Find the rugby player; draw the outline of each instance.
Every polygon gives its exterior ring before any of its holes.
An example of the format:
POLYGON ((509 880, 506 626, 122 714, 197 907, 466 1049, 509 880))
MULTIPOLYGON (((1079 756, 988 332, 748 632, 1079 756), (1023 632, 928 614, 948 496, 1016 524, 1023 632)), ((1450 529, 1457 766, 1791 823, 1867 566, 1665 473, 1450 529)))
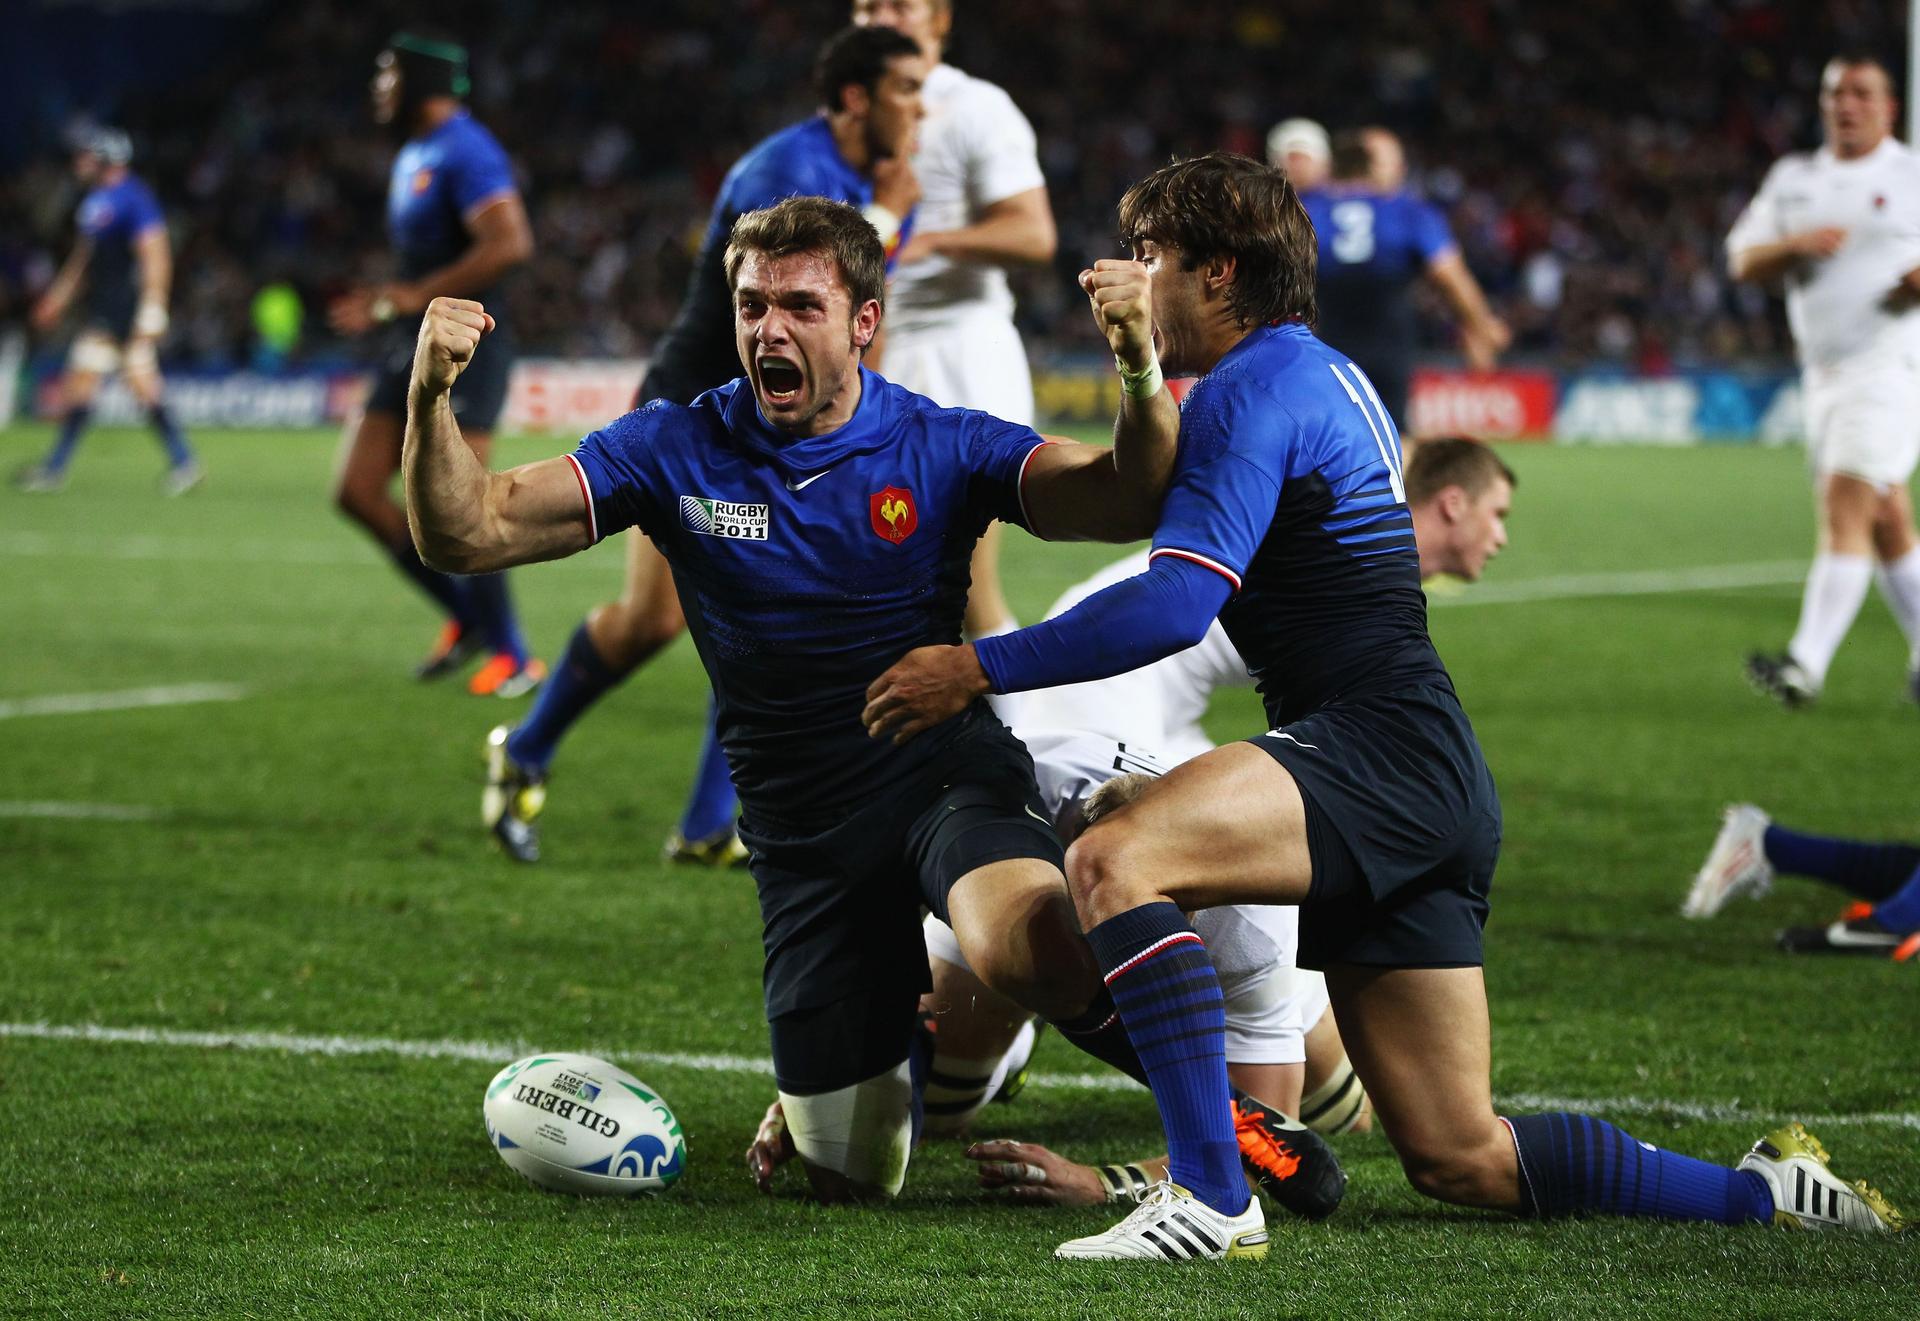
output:
MULTIPOLYGON (((683 405, 738 376, 740 361, 733 341, 731 299, 723 264, 727 238, 737 217, 792 196, 823 196, 861 207, 893 253, 911 226, 919 188, 908 156, 921 115, 927 64, 916 42, 892 30, 849 28, 822 45, 813 74, 821 111, 762 140, 732 167, 718 192, 679 313, 656 347, 636 403, 660 399, 683 405)), ((548 772, 560 741, 589 708, 687 627, 667 561, 637 528, 626 537, 626 580, 621 599, 595 607, 576 628, 555 674, 520 726, 493 729, 487 740, 489 773, 481 814, 491 834, 510 857, 526 863, 539 859, 538 817, 545 803, 548 772)), ((734 829, 736 798, 711 720, 686 810, 663 850, 668 861, 717 866, 744 864, 746 851, 734 829)))
POLYGON ((1427 279, 1441 294, 1460 321, 1460 345, 1470 367, 1490 368, 1511 341, 1511 330, 1490 310, 1441 213, 1405 188, 1381 188, 1376 172, 1389 167, 1377 158, 1385 138, 1398 152, 1398 141, 1382 128, 1342 132, 1333 141, 1329 180, 1300 194, 1318 236, 1317 335, 1362 367, 1397 424, 1405 423, 1414 352, 1415 316, 1409 293, 1416 279, 1427 279))
POLYGON ((1298 193, 1317 187, 1325 181, 1331 153, 1330 138, 1324 126, 1311 118, 1293 117, 1276 123, 1267 135, 1266 148, 1268 163, 1285 174, 1298 193))
POLYGON ((1075 905, 1152 1087, 1169 1139, 1169 1174, 1112 1230, 1059 1247, 1065 1258, 1176 1260, 1264 1255, 1265 1218, 1241 1177, 1224 1055, 1224 1019, 1215 968, 1185 912, 1233 902, 1300 905, 1300 963, 1323 970, 1346 1048, 1415 1189, 1447 1202, 1538 1216, 1594 1211, 1738 1224, 1752 1221, 1889 1230, 1902 1222, 1877 1192, 1835 1178, 1818 1143, 1797 1124, 1768 1134, 1734 1170, 1663 1151, 1586 1115, 1497 1116, 1491 1098, 1481 934, 1501 831, 1500 804, 1476 740, 1429 636, 1394 424, 1364 373, 1313 336, 1314 227, 1281 173, 1244 157, 1216 154, 1164 167, 1131 188, 1120 205, 1120 229, 1151 275, 1154 342, 1165 370, 1202 375, 1177 418, 1178 454, 1147 572, 1090 597, 1061 617, 1001 638, 913 650, 872 683, 864 718, 874 738, 910 745, 991 690, 1027 690, 1104 677, 1195 644, 1217 615, 1258 681, 1271 732, 1206 753, 1174 770, 1077 838, 1067 868, 1075 905))
POLYGON ((1920 449, 1920 221, 1920 156, 1892 135, 1897 104, 1887 66, 1869 54, 1841 54, 1825 65, 1818 99, 1826 144, 1816 152, 1789 154, 1774 165, 1726 238, 1729 272, 1737 280, 1784 284, 1789 323, 1799 357, 1819 531, 1795 632, 1782 653, 1755 653, 1747 658, 1746 673, 1755 688, 1792 709, 1815 701, 1875 576, 1909 643, 1907 692, 1920 702, 1920 551, 1908 487, 1920 449))
POLYGON ((501 575, 453 578, 421 564, 391 488, 399 463, 412 354, 412 326, 431 298, 441 295, 484 298, 499 312, 497 342, 476 370, 462 377, 454 402, 467 441, 484 456, 506 397, 514 353, 510 319, 496 293, 502 278, 533 254, 532 232, 507 154, 462 103, 470 88, 464 47, 435 37, 402 32, 378 54, 371 92, 374 119, 404 140, 390 170, 386 223, 398 261, 398 280, 352 291, 335 301, 328 313, 335 330, 353 337, 378 332, 379 366, 363 412, 349 424, 332 494, 338 508, 367 531, 448 617, 438 641, 415 675, 428 680, 453 675, 484 648, 491 656, 469 681, 469 692, 506 698, 524 695, 540 683, 546 668, 529 654, 501 575))
POLYGON ((181 495, 203 482, 205 474, 166 403, 156 349, 167 328, 172 256, 165 220, 153 193, 130 169, 131 141, 123 131, 102 127, 76 137, 72 164, 75 177, 87 190, 76 215, 78 239, 65 264, 32 310, 33 327, 44 332, 58 324, 85 280, 84 325, 72 343, 60 386, 64 410, 55 445, 42 462, 23 469, 14 480, 23 491, 56 492, 65 485, 72 456, 90 421, 93 401, 104 377, 120 370, 165 448, 168 465, 160 484, 167 495, 181 495))
MULTIPOLYGON (((953 21, 952 0, 853 0, 853 22, 892 27, 916 40, 930 66, 924 90, 926 118, 912 162, 922 190, 914 234, 904 247, 891 289, 885 368, 889 379, 944 406, 975 408, 1027 426, 1036 420, 1027 355, 1015 325, 1006 266, 1051 262, 1057 247, 1057 234, 1031 125, 1004 90, 942 61, 953 21)), ((989 636, 1018 626, 1002 592, 998 571, 999 527, 993 525, 975 550, 965 624, 969 636, 989 636)))
MULTIPOLYGON (((977 412, 941 409, 864 369, 859 361, 882 324, 885 252, 875 228, 847 203, 797 196, 736 221, 724 255, 744 376, 683 406, 659 399, 586 437, 574 454, 490 474, 463 441, 448 396, 491 324, 475 301, 435 299, 421 325, 404 455, 409 512, 423 560, 447 572, 484 572, 574 553, 627 526, 640 526, 663 552, 689 601, 688 625, 717 697, 719 734, 739 790, 765 926, 765 995, 780 1102, 815 1191, 824 1198, 890 1196, 903 1181, 912 1128, 911 1047, 929 967, 919 925, 922 903, 947 921, 981 980, 1106 1059, 1132 1056, 1077 925, 1026 751, 980 701, 910 746, 869 740, 860 721, 867 676, 906 647, 959 639, 968 561, 977 535, 996 517, 1050 538, 1133 539, 1152 527, 1173 457, 1174 403, 1159 386, 1124 400, 1112 450, 1057 441, 977 412)), ((1149 282, 1138 263, 1103 261, 1081 279, 1118 359, 1145 373, 1151 360, 1149 282)))
POLYGON ((1745 893, 1757 899, 1769 891, 1776 872, 1822 880, 1856 896, 1836 921, 1823 926, 1792 926, 1780 931, 1776 939, 1781 950, 1792 953, 1842 953, 1881 956, 1904 962, 1920 956, 1920 845, 1896 842, 1872 842, 1812 834, 1779 826, 1757 805, 1737 804, 1727 807, 1722 827, 1681 908, 1683 916, 1699 919, 1715 916, 1734 896, 1745 893))

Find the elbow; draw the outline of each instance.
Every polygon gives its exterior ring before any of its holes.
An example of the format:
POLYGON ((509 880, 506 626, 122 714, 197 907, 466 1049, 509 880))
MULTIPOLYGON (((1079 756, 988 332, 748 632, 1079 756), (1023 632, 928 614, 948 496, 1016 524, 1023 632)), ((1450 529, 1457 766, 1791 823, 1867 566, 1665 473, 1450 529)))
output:
POLYGON ((1049 217, 1036 231, 1028 253, 1029 260, 1037 264, 1050 263, 1056 257, 1059 247, 1057 229, 1049 217))
POLYGON ((509 242, 506 255, 507 265, 517 266, 530 260, 534 253, 535 247, 533 237, 530 230, 515 234, 509 242))

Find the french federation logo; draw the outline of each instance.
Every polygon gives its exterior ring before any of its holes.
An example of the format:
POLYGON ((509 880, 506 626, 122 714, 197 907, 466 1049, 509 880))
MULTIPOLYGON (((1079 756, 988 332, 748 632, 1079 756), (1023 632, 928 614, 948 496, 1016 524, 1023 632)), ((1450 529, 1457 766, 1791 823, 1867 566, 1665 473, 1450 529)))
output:
POLYGON ((870 518, 872 527, 876 534, 894 544, 899 544, 917 530, 918 516, 911 491, 890 485, 870 496, 870 518))
POLYGON ((680 510, 684 525, 694 533, 737 540, 767 541, 769 527, 769 505, 752 504, 717 500, 705 497, 681 495, 680 510))

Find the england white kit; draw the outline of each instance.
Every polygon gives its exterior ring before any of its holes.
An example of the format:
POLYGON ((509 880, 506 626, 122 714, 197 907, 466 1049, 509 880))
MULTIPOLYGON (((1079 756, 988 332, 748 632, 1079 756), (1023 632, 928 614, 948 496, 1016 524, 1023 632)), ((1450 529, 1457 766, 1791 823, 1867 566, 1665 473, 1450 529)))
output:
MULTIPOLYGON (((884 368, 887 378, 944 406, 979 409, 1028 426, 1035 422, 1032 384, 1025 352, 1012 320, 1014 302, 1004 270, 990 263, 953 260, 937 254, 898 268, 890 283, 884 368)), ((916 229, 925 233, 966 227, 991 205, 1044 185, 1033 128, 1004 90, 943 63, 933 68, 922 90, 926 113, 913 163, 923 192, 915 214, 916 229)))
MULTIPOLYGON (((1015 730, 1033 757, 1040 793, 1057 827, 1101 784, 1129 771, 1156 775, 1213 747, 1198 724, 1214 688, 1227 684, 1252 685, 1246 667, 1216 621, 1202 644, 1138 670, 1099 681, 1034 692, 1015 730), (1160 751, 1173 745, 1182 749, 1177 755, 1160 751)), ((1298 908, 1274 905, 1231 905, 1197 912, 1192 919, 1215 965, 1225 999, 1227 1061, 1250 1064, 1290 1064, 1304 1061, 1304 1036, 1329 1006, 1323 976, 1296 967, 1298 908)), ((1107 567, 1062 595, 1048 614, 1051 619, 1111 583, 1146 570, 1146 551, 1107 567)), ((952 931, 929 914, 924 926, 930 956, 966 967, 952 931)))
POLYGON ((1786 278, 1786 299, 1789 322, 1802 365, 1809 452, 1816 470, 1856 476, 1880 485, 1905 484, 1920 459, 1920 310, 1889 305, 1889 298, 1905 273, 1920 266, 1920 156, 1891 137, 1863 157, 1843 161, 1826 148, 1778 160, 1728 235, 1727 250, 1732 253, 1823 227, 1844 228, 1847 237, 1833 257, 1808 259, 1786 278))

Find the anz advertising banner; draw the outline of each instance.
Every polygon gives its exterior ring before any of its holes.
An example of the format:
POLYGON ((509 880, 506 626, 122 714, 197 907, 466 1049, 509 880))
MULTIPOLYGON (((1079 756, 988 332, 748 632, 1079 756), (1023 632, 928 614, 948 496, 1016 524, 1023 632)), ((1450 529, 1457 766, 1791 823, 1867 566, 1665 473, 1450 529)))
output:
MULTIPOLYGON (((1782 372, 1687 371, 1657 377, 1598 371, 1565 373, 1528 369, 1480 372, 1426 368, 1413 374, 1408 431, 1415 436, 1465 434, 1485 439, 1595 444, 1798 443, 1803 437, 1798 377, 1782 372)), ((369 379, 361 371, 333 370, 266 375, 247 371, 171 373, 167 385, 175 413, 188 427, 287 428, 339 425, 364 399, 369 379)), ((642 360, 523 359, 515 365, 502 430, 527 433, 580 434, 629 410, 646 364, 642 360)), ((1118 403, 1118 379, 1107 364, 1042 366, 1033 379, 1039 417, 1050 424, 1106 424, 1118 403)), ((117 380, 101 392, 95 416, 108 423, 139 423, 141 411, 117 380)), ((27 409, 43 419, 58 415, 54 375, 34 372, 27 409)))

